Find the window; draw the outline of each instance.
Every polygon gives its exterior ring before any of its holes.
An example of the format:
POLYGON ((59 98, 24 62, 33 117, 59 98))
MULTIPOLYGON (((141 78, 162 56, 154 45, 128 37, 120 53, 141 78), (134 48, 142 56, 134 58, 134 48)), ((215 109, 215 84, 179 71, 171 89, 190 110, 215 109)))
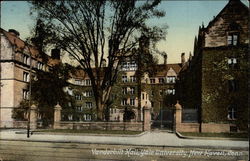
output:
POLYGON ((132 62, 127 61, 129 62, 122 62, 121 65, 121 70, 124 71, 133 70, 137 70, 137 65, 135 61, 130 61, 132 62))
POLYGON ((123 83, 128 82, 128 79, 126 75, 123 75, 122 78, 122 82, 125 82, 123 83))
POLYGON ((75 84, 78 85, 82 85, 82 81, 79 79, 75 79, 75 84))
POLYGON ((91 91, 84 91, 83 94, 84 97, 92 97, 93 96, 93 92, 91 91))
POLYGON ((23 55, 23 63, 27 65, 30 65, 30 60, 29 56, 25 55, 23 55))
POLYGON ((134 76, 130 76, 130 82, 136 82, 136 77, 134 76))
POLYGON ((80 94, 76 94, 75 96, 75 100, 82 100, 82 95, 80 94))
POLYGON ((228 46, 229 45, 233 45, 234 46, 238 45, 238 33, 229 33, 227 39, 228 46))
POLYGON ((128 69, 128 63, 126 62, 122 62, 122 67, 121 67, 123 71, 129 70, 128 69))
POLYGON ((155 84, 155 79, 150 79, 150 84, 155 84))
POLYGON ((83 110, 82 106, 76 106, 76 110, 82 112, 83 110))
POLYGON ((121 104, 122 105, 124 106, 127 105, 127 99, 122 99, 121 104))
POLYGON ((135 94, 135 87, 130 87, 130 92, 131 94, 135 94))
POLYGON ((135 105, 135 99, 134 98, 130 98, 130 105, 133 106, 135 105))
POLYGON ((173 76, 168 76, 167 79, 167 83, 175 83, 176 78, 173 76))
POLYGON ((166 92, 167 95, 175 95, 175 89, 167 89, 166 92))
POLYGON ((30 80, 29 73, 25 72, 23 72, 23 81, 25 82, 29 82, 30 80))
POLYGON ((40 70, 44 70, 44 64, 40 62, 37 63, 37 68, 40 70))
POLYGON ((151 91, 151 95, 154 96, 154 91, 151 91))
POLYGON ((93 120, 92 119, 92 118, 91 114, 84 114, 84 120, 89 121, 93 120))
POLYGON ((27 89, 23 89, 23 98, 24 100, 28 100, 29 98, 29 91, 27 89))
POLYGON ((164 83, 164 78, 159 78, 159 83, 164 83))
POLYGON ((83 85, 86 86, 91 86, 91 80, 90 79, 86 79, 84 80, 83 81, 83 85))
POLYGON ((74 120, 73 119, 73 115, 68 115, 69 122, 70 121, 74 120))
POLYGON ((154 102, 152 100, 151 105, 151 107, 154 107, 154 102))
POLYGON ((86 108, 92 108, 93 106, 92 102, 86 102, 85 105, 86 108))
POLYGON ((123 87, 122 89, 122 93, 125 94, 127 94, 127 87, 123 87))
POLYGON ((163 95, 163 91, 161 90, 159 90, 159 95, 162 96, 163 95))
POLYGON ((144 92, 142 95, 142 98, 144 101, 145 97, 144 92))
POLYGON ((137 70, 137 65, 135 61, 133 61, 129 64, 130 70, 137 70))
POLYGON ((239 84, 237 80, 233 79, 234 80, 228 80, 228 84, 229 92, 234 92, 238 90, 238 84, 239 84))
POLYGON ((228 119, 237 119, 237 108, 235 104, 233 104, 229 106, 228 109, 228 119))
POLYGON ((237 69, 238 67, 238 60, 235 58, 229 58, 228 61, 228 65, 230 69, 237 69))

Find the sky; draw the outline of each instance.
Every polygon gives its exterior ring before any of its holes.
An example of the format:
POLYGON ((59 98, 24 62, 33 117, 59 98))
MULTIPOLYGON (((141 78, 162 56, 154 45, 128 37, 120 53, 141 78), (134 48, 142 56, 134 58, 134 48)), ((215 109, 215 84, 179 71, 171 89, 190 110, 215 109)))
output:
MULTIPOLYGON (((208 1, 204 0, 197 1, 185 0, 187 1, 175 0, 163 0, 158 8, 166 12, 166 16, 159 19, 155 19, 151 20, 151 23, 157 25, 157 26, 166 25, 168 26, 166 40, 163 40, 158 43, 158 49, 161 51, 165 51, 168 55, 168 63, 179 63, 180 61, 181 53, 185 52, 186 58, 187 59, 191 51, 192 54, 193 48, 194 39, 198 32, 198 27, 204 23, 205 28, 211 20, 219 13, 228 2, 228 0, 212 0, 208 1)), ((29 4, 25 1, 1 1, 1 28, 6 29, 4 30, 13 29, 19 31, 21 39, 24 39, 29 36, 31 28, 35 25, 34 20, 29 14, 30 13, 29 4)), ((247 0, 240 0, 244 3, 248 6, 247 0)), ((160 64, 163 60, 162 57, 158 57, 160 64)))

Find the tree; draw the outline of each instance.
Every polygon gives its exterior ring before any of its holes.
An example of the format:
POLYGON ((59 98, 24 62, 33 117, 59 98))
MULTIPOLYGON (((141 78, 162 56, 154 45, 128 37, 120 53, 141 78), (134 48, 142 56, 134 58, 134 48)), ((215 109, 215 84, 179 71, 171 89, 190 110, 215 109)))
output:
POLYGON ((82 68, 88 75, 91 81, 96 104, 97 116, 98 121, 103 119, 105 105, 109 98, 112 87, 117 79, 118 67, 123 58, 132 55, 132 49, 138 46, 138 38, 143 34, 148 36, 149 38, 154 37, 151 41, 157 41, 165 37, 165 30, 159 27, 147 25, 147 21, 154 17, 158 18, 164 16, 165 13, 156 9, 161 0, 148 1, 144 2, 135 0, 85 0, 83 1, 79 0, 69 1, 65 0, 59 1, 31 1, 32 9, 38 12, 39 18, 47 28, 50 35, 46 38, 46 42, 49 42, 69 54, 71 58, 77 61, 82 68), (107 67, 103 68, 104 60, 107 57, 107 67))

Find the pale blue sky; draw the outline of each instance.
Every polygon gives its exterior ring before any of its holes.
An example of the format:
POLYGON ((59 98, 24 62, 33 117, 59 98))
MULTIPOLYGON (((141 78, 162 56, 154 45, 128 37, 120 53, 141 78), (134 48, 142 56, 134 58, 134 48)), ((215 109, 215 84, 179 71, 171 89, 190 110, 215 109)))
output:
MULTIPOLYGON (((168 63, 176 63, 180 62, 180 54, 185 51, 187 59, 190 51, 192 52, 193 48, 194 37, 198 32, 198 27, 204 22, 205 26, 219 13, 228 2, 228 0, 224 0, 216 1, 215 0, 209 1, 168 1, 164 0, 159 7, 159 8, 166 11, 166 16, 163 18, 155 20, 151 20, 154 24, 163 25, 167 24, 169 26, 166 41, 161 41, 158 46, 161 51, 165 51, 168 55, 168 63)), ((29 35, 29 31, 34 24, 33 20, 29 15, 30 10, 27 2, 23 1, 2 1, 1 4, 1 28, 7 30, 11 28, 15 29, 20 32, 21 39, 25 39, 29 35)), ((247 6, 248 6, 247 0, 242 0, 247 6)))

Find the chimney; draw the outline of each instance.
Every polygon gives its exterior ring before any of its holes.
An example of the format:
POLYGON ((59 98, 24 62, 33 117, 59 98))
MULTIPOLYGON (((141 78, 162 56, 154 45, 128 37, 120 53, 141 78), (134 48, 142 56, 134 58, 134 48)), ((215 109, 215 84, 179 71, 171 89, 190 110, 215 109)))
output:
POLYGON ((19 38, 20 34, 19 32, 14 29, 9 29, 8 32, 13 35, 19 38))
POLYGON ((164 61, 164 65, 168 64, 167 63, 167 55, 164 51, 163 55, 164 61))
POLYGON ((51 50, 51 55, 52 59, 56 59, 60 60, 60 49, 55 49, 57 48, 51 50))
POLYGON ((186 61, 185 60, 185 53, 182 53, 181 56, 181 62, 182 66, 184 66, 186 61))

